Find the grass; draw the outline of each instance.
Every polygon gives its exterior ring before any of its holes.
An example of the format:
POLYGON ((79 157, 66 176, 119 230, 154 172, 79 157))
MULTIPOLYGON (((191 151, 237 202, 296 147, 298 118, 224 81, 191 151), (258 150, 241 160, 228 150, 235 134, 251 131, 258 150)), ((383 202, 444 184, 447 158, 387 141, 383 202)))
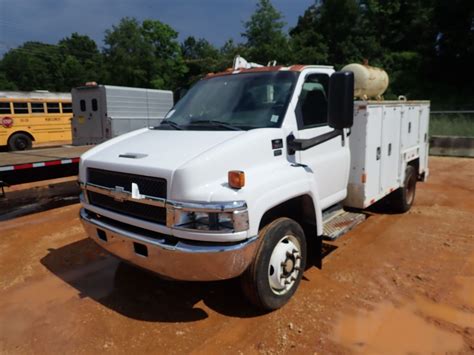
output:
POLYGON ((429 131, 431 136, 439 135, 440 136, 465 136, 474 137, 474 114, 432 114, 430 117, 430 124, 429 131))

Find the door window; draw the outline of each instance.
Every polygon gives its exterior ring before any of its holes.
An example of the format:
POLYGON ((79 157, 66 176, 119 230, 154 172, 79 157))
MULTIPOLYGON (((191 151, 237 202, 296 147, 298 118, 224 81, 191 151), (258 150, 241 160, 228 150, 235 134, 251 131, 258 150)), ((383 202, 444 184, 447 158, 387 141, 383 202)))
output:
POLYGON ((91 104, 92 102, 92 109, 93 111, 97 111, 98 109, 98 104, 97 99, 93 98, 91 104))
POLYGON ((311 74, 305 79, 299 99, 295 114, 297 118, 298 128, 303 129, 327 125, 327 111, 328 105, 327 96, 329 80, 329 75, 320 73, 318 74, 311 74))
POLYGON ((80 110, 83 112, 87 111, 86 110, 86 102, 83 98, 81 101, 80 99, 80 110))

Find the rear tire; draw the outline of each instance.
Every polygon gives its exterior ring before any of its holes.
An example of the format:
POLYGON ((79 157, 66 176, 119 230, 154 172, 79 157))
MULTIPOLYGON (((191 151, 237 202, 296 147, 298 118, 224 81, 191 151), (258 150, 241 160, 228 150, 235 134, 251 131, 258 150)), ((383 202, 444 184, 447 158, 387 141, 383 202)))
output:
POLYGON ((408 165, 405 172, 405 178, 403 186, 393 192, 392 196, 390 196, 390 205, 395 212, 403 213, 409 210, 413 204, 415 197, 416 188, 417 176, 415 169, 413 166, 408 165))
POLYGON ((267 311, 278 309, 288 302, 295 292, 299 285, 306 265, 306 240, 303 230, 299 224, 288 218, 279 218, 265 226, 260 232, 259 236, 262 240, 255 258, 252 263, 241 278, 242 287, 245 295, 251 303, 260 309, 267 311))
POLYGON ((16 133, 11 136, 8 141, 8 149, 11 151, 20 151, 27 150, 32 148, 32 142, 31 137, 23 133, 16 133))

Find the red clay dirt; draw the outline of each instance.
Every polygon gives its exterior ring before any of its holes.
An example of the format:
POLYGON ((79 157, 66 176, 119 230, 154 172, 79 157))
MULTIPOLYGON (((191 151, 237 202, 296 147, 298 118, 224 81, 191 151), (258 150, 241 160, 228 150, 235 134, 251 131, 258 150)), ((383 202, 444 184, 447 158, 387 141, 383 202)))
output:
POLYGON ((410 212, 403 214, 374 213, 362 224, 335 242, 327 245, 322 271, 314 267, 308 270, 294 298, 283 309, 267 314, 259 314, 247 304, 240 291, 238 281, 195 283, 164 281, 153 275, 118 262, 87 238, 79 222, 77 204, 0 222, 0 353, 184 353, 304 353, 317 354, 373 353, 474 353, 474 159, 431 157, 430 162, 431 174, 428 183, 419 183, 415 203, 410 212))

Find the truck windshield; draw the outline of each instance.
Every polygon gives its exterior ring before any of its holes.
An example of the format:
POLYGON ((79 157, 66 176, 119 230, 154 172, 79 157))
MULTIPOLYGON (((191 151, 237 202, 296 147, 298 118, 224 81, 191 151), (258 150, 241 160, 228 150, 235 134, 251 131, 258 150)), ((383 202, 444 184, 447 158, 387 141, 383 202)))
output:
POLYGON ((193 129, 220 130, 239 129, 246 130, 267 127, 280 127, 293 91, 297 78, 297 73, 286 71, 247 73, 219 76, 202 80, 192 87, 188 93, 180 100, 162 123, 163 127, 188 130, 193 129))

